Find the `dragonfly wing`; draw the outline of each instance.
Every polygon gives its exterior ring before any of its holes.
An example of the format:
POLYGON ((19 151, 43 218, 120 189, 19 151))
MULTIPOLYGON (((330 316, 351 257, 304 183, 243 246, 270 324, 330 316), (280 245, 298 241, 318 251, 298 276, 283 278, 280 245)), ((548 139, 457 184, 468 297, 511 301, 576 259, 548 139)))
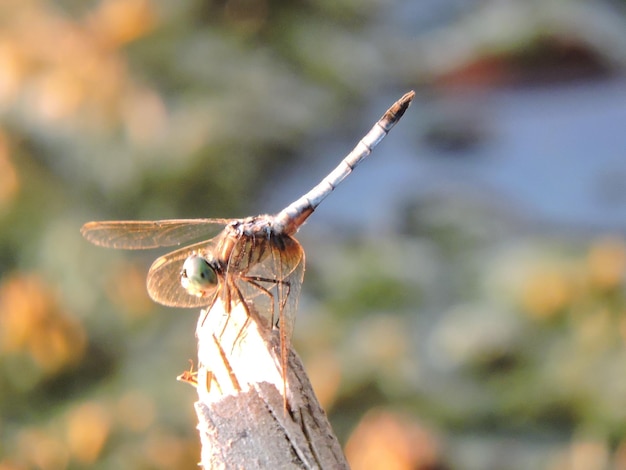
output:
POLYGON ((196 308, 210 305, 214 297, 210 291, 207 295, 199 297, 188 293, 181 283, 182 268, 186 259, 194 253, 200 256, 210 258, 214 249, 222 236, 219 235, 210 240, 201 242, 175 251, 160 257, 155 261, 150 268, 147 279, 147 287, 150 297, 156 302, 166 306, 188 308, 196 308))
POLYGON ((298 301, 304 273, 305 257, 303 249, 296 239, 288 235, 280 235, 268 238, 257 237, 255 241, 249 239, 244 242, 250 251, 247 257, 240 256, 241 260, 241 266, 234 265, 238 260, 233 260, 228 270, 234 273, 238 271, 242 272, 241 277, 240 288, 247 302, 251 304, 259 316, 267 325, 278 324, 281 331, 281 341, 288 350, 289 343, 293 330, 298 301), (258 254, 253 254, 252 250, 257 250, 258 254))
POLYGON ((247 292, 251 292, 253 287, 260 286, 267 290, 265 295, 259 295, 255 298, 246 298, 247 303, 251 301, 254 309, 262 320, 273 325, 278 322, 280 336, 281 362, 281 367, 283 375, 283 393, 286 398, 288 356, 305 266, 305 253, 297 240, 289 235, 282 234, 263 239, 264 243, 256 243, 259 252, 258 256, 250 255, 249 260, 258 259, 258 262, 250 264, 244 278, 248 280, 246 288, 247 292))
POLYGON ((278 285, 279 324, 281 332, 281 341, 286 349, 283 354, 287 353, 290 340, 293 332, 298 302, 304 275, 305 265, 305 254, 300 244, 295 238, 285 235, 280 238, 280 243, 273 248, 271 259, 267 261, 273 263, 276 274, 283 282, 278 285))
POLYGON ((99 221, 86 223, 81 229, 81 234, 89 241, 95 245, 120 249, 148 249, 160 247, 173 246, 201 238, 207 238, 213 235, 225 225, 233 221, 231 219, 174 219, 170 220, 150 221, 99 221))

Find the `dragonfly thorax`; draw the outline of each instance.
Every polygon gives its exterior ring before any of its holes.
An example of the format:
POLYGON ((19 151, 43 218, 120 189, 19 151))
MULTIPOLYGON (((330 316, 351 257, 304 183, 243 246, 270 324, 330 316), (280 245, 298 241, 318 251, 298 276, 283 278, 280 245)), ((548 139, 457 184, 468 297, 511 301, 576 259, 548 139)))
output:
POLYGON ((262 237, 268 238, 275 233, 273 225, 274 217, 267 215, 258 215, 256 216, 250 217, 233 221, 229 226, 232 231, 232 233, 238 237, 262 237))

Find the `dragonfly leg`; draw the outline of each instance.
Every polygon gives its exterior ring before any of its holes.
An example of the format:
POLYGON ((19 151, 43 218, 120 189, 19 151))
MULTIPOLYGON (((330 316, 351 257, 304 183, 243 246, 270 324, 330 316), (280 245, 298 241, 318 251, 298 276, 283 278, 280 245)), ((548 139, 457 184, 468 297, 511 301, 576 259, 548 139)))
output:
MULTIPOLYGON (((238 343, 244 339, 245 335, 244 333, 249 325, 250 320, 251 316, 250 310, 246 302, 244 297, 239 289, 235 286, 233 286, 239 301, 244 309, 246 313, 246 319, 243 324, 239 330, 232 345, 231 354, 238 343)), ((225 322, 228 323, 228 317, 225 322)), ((223 329, 222 334, 225 333, 223 329)))
MULTIPOLYGON (((221 343, 215 335, 212 335, 214 341, 217 349, 220 355, 222 364, 226 367, 228 373, 231 380, 232 385, 237 391, 241 391, 241 386, 227 356, 227 355, 223 348, 221 343)), ((217 386, 220 394, 222 393, 222 388, 218 381, 216 381, 217 386)), ((234 350, 234 344, 233 347, 234 350)), ((232 349, 231 352, 232 355, 232 349)))
MULTIPOLYGON (((227 328, 231 310, 231 303, 232 299, 231 294, 231 288, 237 289, 236 287, 231 285, 231 283, 227 281, 224 285, 223 289, 221 291, 223 294, 221 299, 223 303, 226 316, 222 330, 219 337, 222 337, 227 328)), ((241 295, 238 296, 241 297, 241 295)))
POLYGON ((200 323, 200 327, 202 327, 207 318, 217 299, 218 295, 217 290, 210 303, 206 308, 202 310, 203 316, 202 320, 200 323))

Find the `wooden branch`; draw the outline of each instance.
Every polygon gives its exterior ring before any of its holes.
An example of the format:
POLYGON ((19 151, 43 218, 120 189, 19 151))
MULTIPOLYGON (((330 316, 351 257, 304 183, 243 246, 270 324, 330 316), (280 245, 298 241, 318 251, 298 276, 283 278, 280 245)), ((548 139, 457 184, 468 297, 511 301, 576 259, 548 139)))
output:
POLYGON ((218 300, 209 312, 201 314, 197 327, 199 365, 196 378, 199 399, 195 406, 199 422, 198 426, 202 447, 201 464, 205 469, 222 468, 268 468, 339 469, 348 467, 340 446, 316 397, 300 360, 292 348, 289 353, 288 363, 287 402, 282 397, 283 381, 280 365, 280 345, 278 330, 267 331, 240 304, 234 304, 229 314, 225 313, 222 302, 218 300))

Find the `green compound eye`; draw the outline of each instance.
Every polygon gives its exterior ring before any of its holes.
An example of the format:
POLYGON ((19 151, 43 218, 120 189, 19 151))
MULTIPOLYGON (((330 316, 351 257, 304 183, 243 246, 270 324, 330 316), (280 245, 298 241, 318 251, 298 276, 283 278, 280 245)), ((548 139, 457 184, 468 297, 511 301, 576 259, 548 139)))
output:
POLYGON ((188 257, 184 262, 181 275, 181 284, 186 291, 190 294, 198 297, 202 297, 212 292, 218 283, 216 271, 206 259, 194 254, 188 257))

